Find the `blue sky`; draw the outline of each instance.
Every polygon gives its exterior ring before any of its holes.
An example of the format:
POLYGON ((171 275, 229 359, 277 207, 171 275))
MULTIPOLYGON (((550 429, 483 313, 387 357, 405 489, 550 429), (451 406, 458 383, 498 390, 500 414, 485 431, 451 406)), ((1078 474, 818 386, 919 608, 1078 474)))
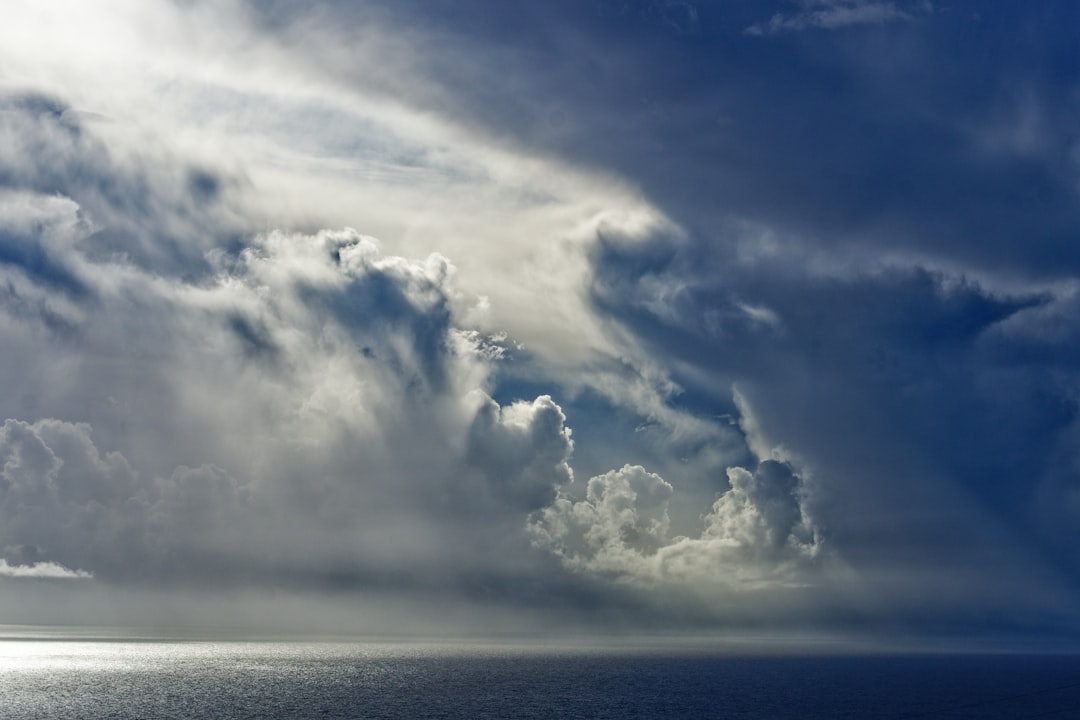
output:
POLYGON ((879 2, 875 0, 495 2, 213 2, 169 0, 35 3, 13 0, 0 37, 0 610, 11 622, 198 624, 385 632, 678 631, 1075 638, 1080 626, 1080 424, 1078 420, 1080 161, 1077 11, 1070 3, 879 2))

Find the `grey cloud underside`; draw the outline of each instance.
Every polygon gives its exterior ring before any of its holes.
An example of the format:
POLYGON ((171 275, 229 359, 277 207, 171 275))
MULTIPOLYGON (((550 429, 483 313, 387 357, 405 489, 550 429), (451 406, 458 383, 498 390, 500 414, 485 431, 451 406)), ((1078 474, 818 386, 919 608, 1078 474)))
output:
MULTIPOLYGON (((230 185, 242 184, 242 179, 220 176, 209 170, 188 164, 164 151, 158 156, 117 157, 76 111, 60 100, 30 92, 0 97, 0 188, 78 199, 80 222, 92 218, 79 242, 80 249, 91 258, 107 259, 118 255, 149 269, 177 274, 206 272, 203 254, 212 247, 229 243, 251 228, 219 203, 230 185)), ((20 243, 17 236, 6 236, 0 263, 16 263, 45 281, 77 293, 86 291, 66 268, 35 245, 39 238, 20 243)), ((90 124, 109 124, 108 118, 90 118, 90 124)))

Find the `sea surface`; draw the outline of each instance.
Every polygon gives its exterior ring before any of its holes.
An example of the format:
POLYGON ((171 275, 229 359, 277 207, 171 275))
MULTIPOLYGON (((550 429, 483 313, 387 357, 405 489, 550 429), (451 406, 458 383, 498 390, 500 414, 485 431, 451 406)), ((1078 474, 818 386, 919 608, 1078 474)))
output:
POLYGON ((290 718, 769 718, 830 719, 855 718, 1080 718, 1080 656, 1064 654, 882 654, 734 652, 656 647, 584 648, 530 647, 500 644, 327 642, 164 641, 69 638, 54 636, 0 640, 0 719, 255 718, 270 720, 290 718))

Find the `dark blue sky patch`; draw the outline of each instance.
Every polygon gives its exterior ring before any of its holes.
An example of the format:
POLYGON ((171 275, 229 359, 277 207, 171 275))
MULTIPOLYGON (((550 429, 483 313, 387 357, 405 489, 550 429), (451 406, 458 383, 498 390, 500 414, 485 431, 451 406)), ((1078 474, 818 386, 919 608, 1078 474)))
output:
MULTIPOLYGON (((444 298, 439 298, 431 308, 419 308, 407 294, 398 280, 376 269, 371 269, 361 277, 350 282, 341 289, 301 288, 301 295, 310 305, 323 307, 332 319, 348 330, 360 347, 368 347, 367 355, 411 376, 410 387, 418 393, 439 392, 446 387, 447 333, 451 326, 450 313, 444 298), (399 332, 409 338, 408 351, 412 356, 403 356, 386 340, 399 332), (381 350, 370 350, 373 344, 381 350)), ((429 292, 439 294, 439 290, 432 287, 429 292)))
POLYGON ((242 346, 245 356, 254 360, 262 360, 272 362, 278 358, 280 351, 269 330, 263 323, 250 319, 238 313, 227 318, 226 323, 242 346))
POLYGON ((6 266, 22 272, 33 282, 40 283, 81 301, 89 301, 92 292, 79 276, 62 262, 54 258, 38 237, 26 237, 7 232, 0 227, 0 266, 6 266))
POLYGON ((188 183, 192 197, 199 203, 210 203, 219 199, 221 192, 221 180, 210 171, 194 169, 189 172, 188 183))

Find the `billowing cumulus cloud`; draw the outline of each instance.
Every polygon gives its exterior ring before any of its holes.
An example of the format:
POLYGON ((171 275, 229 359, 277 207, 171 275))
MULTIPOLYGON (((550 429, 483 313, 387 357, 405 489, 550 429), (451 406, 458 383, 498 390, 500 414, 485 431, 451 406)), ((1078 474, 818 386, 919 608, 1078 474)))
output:
POLYGON ((638 466, 628 466, 590 479, 585 500, 576 502, 562 496, 534 520, 531 528, 539 545, 556 553, 570 568, 648 584, 684 583, 737 589, 775 582, 788 582, 787 571, 817 554, 819 542, 801 504, 801 481, 788 464, 765 459, 753 473, 739 466, 727 469, 728 488, 702 518, 704 527, 697 537, 671 536, 668 504, 674 488, 661 477, 638 466))
POLYGON ((603 573, 637 575, 639 565, 644 565, 667 540, 670 524, 666 506, 673 487, 657 475, 647 472, 642 466, 628 466, 593 478, 588 481, 586 498, 578 503, 560 496, 552 507, 545 510, 534 526, 540 544, 549 547, 572 567, 603 573))
MULTIPOLYGON (((524 514, 547 503, 555 485, 568 481, 571 444, 563 413, 548 397, 501 407, 485 394, 498 342, 454 326, 454 307, 468 304, 452 286, 453 267, 439 255, 417 262, 382 255, 372 239, 348 230, 304 236, 273 233, 257 238, 240 252, 211 254, 214 278, 197 283, 154 277, 128 264, 93 265, 99 274, 84 278, 97 307, 76 309, 58 344, 89 333, 102 341, 92 353, 67 349, 63 366, 69 382, 86 392, 90 422, 8 420, 2 429, 4 544, 40 546, 60 563, 91 568, 100 577, 138 577, 139 573, 215 572, 277 556, 282 573, 299 564, 389 562, 393 556, 436 554, 424 563, 439 563, 441 536, 474 522, 489 502, 499 511, 483 523, 500 524, 504 512, 524 514), (123 450, 97 449, 93 427, 123 450)), ((17 331, 37 320, 9 317, 8 348, 29 342, 17 331)), ((83 257, 71 272, 89 269, 83 257)))
POLYGON ((90 439, 90 429, 87 425, 48 420, 30 424, 16 420, 7 420, 0 430, 0 457, 3 461, 2 528, 4 545, 41 548, 46 558, 68 566, 106 569, 124 560, 120 557, 126 546, 134 550, 141 539, 141 528, 132 525, 129 511, 138 502, 133 474, 124 457, 114 453, 102 457, 90 439))
POLYGON ((493 491, 515 507, 532 510, 545 506, 553 500, 555 488, 571 480, 572 472, 567 462, 573 447, 569 428, 565 427, 566 418, 561 409, 549 396, 541 396, 531 403, 519 402, 504 408, 489 399, 479 409, 470 427, 467 450, 468 462, 485 476, 493 491))

